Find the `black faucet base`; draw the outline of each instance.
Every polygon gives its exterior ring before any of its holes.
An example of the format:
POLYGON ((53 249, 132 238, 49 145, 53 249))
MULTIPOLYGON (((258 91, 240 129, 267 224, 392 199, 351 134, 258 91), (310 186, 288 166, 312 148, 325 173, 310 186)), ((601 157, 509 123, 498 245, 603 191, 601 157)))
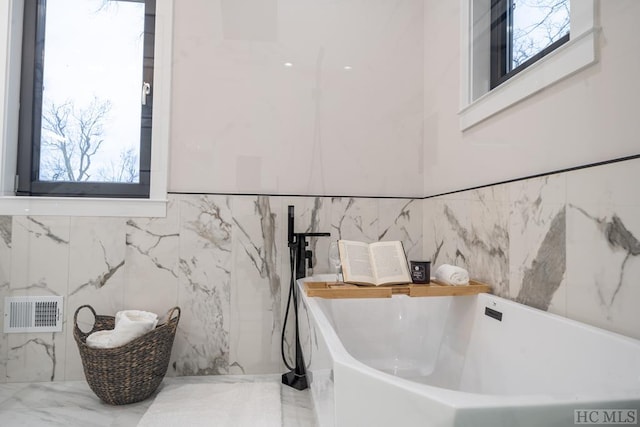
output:
POLYGON ((308 388, 308 382, 305 374, 301 375, 292 370, 282 375, 282 384, 289 386, 298 390, 304 390, 308 388))

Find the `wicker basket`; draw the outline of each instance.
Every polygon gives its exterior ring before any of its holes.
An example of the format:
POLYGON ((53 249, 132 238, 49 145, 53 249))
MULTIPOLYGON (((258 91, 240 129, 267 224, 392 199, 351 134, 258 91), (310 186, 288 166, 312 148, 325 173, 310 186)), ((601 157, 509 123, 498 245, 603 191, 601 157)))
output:
POLYGON ((166 373, 176 330, 180 316, 180 307, 175 307, 169 311, 166 322, 158 326, 144 335, 124 345, 113 348, 93 348, 86 345, 86 338, 95 331, 113 329, 115 324, 115 318, 111 316, 96 315, 95 310, 89 305, 83 305, 76 310, 74 317, 74 337, 80 353, 86 379, 90 387, 99 398, 108 404, 117 405, 133 403, 146 399, 154 392, 162 381, 166 373), (95 322, 91 331, 86 333, 81 331, 78 326, 77 319, 79 311, 85 307, 91 310, 95 318, 95 322))

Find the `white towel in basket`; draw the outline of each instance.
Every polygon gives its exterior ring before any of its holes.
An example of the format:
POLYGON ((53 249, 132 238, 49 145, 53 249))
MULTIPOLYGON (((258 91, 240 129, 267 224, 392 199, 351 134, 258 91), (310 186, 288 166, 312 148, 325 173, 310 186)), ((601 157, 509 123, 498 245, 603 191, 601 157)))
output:
POLYGON ((116 313, 115 320, 115 328, 111 330, 96 331, 88 336, 86 342, 89 347, 98 348, 112 348, 121 346, 143 335, 149 331, 155 328, 158 322, 158 316, 154 313, 137 310, 124 310, 116 313))

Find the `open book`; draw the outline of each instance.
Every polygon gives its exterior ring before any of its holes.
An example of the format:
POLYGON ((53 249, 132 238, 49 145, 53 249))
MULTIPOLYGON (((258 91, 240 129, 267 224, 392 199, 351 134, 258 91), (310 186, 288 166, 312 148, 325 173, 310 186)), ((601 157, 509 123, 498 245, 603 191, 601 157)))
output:
POLYGON ((404 249, 400 241, 385 241, 368 244, 363 242, 340 240, 338 243, 344 281, 346 283, 378 286, 382 285, 401 284, 411 283, 411 278, 404 249))

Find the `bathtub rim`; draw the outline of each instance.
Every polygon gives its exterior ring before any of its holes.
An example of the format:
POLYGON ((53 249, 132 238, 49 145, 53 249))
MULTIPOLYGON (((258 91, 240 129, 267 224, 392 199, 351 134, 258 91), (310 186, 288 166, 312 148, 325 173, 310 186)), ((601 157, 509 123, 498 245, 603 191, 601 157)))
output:
MULTIPOLYGON (((578 408, 578 406, 601 405, 611 402, 627 401, 631 402, 640 400, 640 389, 626 392, 598 394, 591 393, 579 394, 520 394, 516 395, 496 394, 483 394, 449 389, 416 382, 378 370, 353 357, 345 348, 318 301, 322 297, 308 297, 304 291, 304 281, 331 281, 334 275, 314 275, 297 280, 298 289, 302 297, 300 301, 306 304, 324 339, 334 364, 368 375, 388 384, 404 388, 440 404, 458 409, 502 408, 506 409, 521 407, 549 406, 578 408)), ((609 331, 522 304, 488 293, 463 297, 475 299, 474 307, 478 306, 478 300, 495 299, 502 304, 515 305, 519 308, 550 316, 560 321, 601 334, 610 335, 636 346, 640 346, 640 341, 614 332, 609 331)), ((393 295, 392 298, 411 298, 405 295, 393 295)), ((462 298, 450 296, 445 298, 462 298)))

